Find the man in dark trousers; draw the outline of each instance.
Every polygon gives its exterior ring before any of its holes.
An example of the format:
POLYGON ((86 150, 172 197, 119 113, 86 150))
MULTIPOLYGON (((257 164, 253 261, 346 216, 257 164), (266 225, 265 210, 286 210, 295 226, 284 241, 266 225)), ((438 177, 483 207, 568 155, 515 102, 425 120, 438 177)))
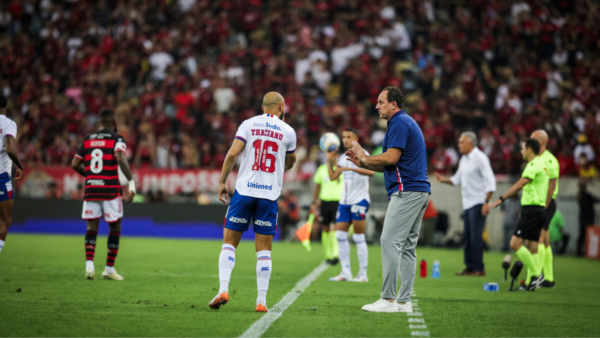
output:
POLYGON ((577 243, 577 256, 583 256, 585 251, 585 244, 586 228, 591 225, 595 224, 595 217, 594 204, 600 201, 594 196, 590 194, 587 190, 587 184, 586 180, 581 180, 579 183, 580 190, 577 196, 577 198, 580 210, 579 217, 579 235, 577 243))
POLYGON ((458 170, 455 175, 449 178, 434 173, 437 181, 454 186, 461 185, 462 202, 464 211, 464 255, 465 269, 455 275, 464 276, 487 276, 484 269, 483 254, 484 243, 482 237, 485 226, 486 217, 489 212, 489 203, 493 193, 496 189, 496 180, 487 155, 477 147, 477 138, 474 132, 464 132, 459 139, 459 152, 464 155, 460 158, 458 170))

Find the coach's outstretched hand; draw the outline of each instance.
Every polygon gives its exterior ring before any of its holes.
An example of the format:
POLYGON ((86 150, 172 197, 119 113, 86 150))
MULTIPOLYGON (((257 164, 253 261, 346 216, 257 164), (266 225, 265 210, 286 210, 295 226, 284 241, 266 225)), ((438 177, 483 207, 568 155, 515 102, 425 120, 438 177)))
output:
POLYGON ((226 184, 219 183, 218 194, 219 198, 223 203, 227 203, 228 197, 228 189, 226 184))
POLYGON ((366 158, 367 156, 364 150, 357 141, 352 141, 352 146, 347 150, 346 155, 348 160, 349 160, 357 166, 362 168, 361 164, 366 158))

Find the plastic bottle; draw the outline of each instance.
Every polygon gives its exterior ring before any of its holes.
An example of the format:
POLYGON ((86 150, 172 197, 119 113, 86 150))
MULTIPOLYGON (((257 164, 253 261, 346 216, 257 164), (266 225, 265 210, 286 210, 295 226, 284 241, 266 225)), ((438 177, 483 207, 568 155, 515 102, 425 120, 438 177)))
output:
POLYGON ((434 261, 432 271, 432 278, 437 279, 441 278, 440 277, 440 264, 438 260, 434 261))
POLYGON ((424 260, 422 260, 420 264, 420 277, 424 278, 427 277, 427 262, 424 260))

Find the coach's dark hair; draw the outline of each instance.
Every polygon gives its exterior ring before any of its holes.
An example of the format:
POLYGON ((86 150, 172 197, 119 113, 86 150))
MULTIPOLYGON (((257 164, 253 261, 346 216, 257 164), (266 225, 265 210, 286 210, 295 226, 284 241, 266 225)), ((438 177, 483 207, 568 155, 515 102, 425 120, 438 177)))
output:
POLYGON ((384 87, 383 91, 387 91, 387 101, 391 103, 392 102, 396 102, 398 107, 398 108, 403 109, 404 107, 404 98, 402 93, 399 88, 398 88, 394 86, 390 86, 385 88, 384 87))
POLYGON ((7 99, 4 95, 0 95, 0 109, 2 109, 6 108, 8 104, 8 100, 7 99))
POLYGON ((540 151, 540 143, 536 140, 531 138, 526 140, 522 142, 525 144, 525 148, 528 148, 532 150, 535 155, 539 155, 540 151))
POLYGON ((356 129, 351 127, 346 127, 348 128, 344 129, 344 131, 350 132, 354 133, 358 138, 358 134, 359 135, 357 130, 356 129))

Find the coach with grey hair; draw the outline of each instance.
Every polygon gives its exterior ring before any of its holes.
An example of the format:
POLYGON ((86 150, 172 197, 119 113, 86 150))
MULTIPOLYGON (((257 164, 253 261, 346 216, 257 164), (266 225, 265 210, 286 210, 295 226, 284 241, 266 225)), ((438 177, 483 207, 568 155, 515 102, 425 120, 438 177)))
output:
POLYGON ((376 312, 412 312, 411 296, 413 288, 416 269, 416 246, 418 241, 420 225, 430 197, 430 183, 427 177, 427 158, 424 137, 418 125, 404 110, 404 99, 400 89, 391 86, 383 89, 378 98, 377 109, 381 118, 387 120, 388 127, 382 145, 382 154, 369 157, 355 140, 345 155, 359 167, 383 173, 389 201, 381 237, 382 267, 383 282, 380 300, 362 307, 363 311, 376 312), (401 278, 401 289, 396 293, 399 274, 401 278))
POLYGON ((434 174, 437 181, 451 185, 461 185, 462 201, 464 212, 464 260, 466 269, 456 274, 464 276, 485 276, 483 257, 483 250, 484 244, 482 238, 486 217, 489 212, 489 202, 496 187, 496 180, 487 156, 477 148, 477 138, 473 132, 465 132, 460 135, 458 146, 459 150, 462 155, 458 169, 454 176, 447 178, 435 173, 434 174))

